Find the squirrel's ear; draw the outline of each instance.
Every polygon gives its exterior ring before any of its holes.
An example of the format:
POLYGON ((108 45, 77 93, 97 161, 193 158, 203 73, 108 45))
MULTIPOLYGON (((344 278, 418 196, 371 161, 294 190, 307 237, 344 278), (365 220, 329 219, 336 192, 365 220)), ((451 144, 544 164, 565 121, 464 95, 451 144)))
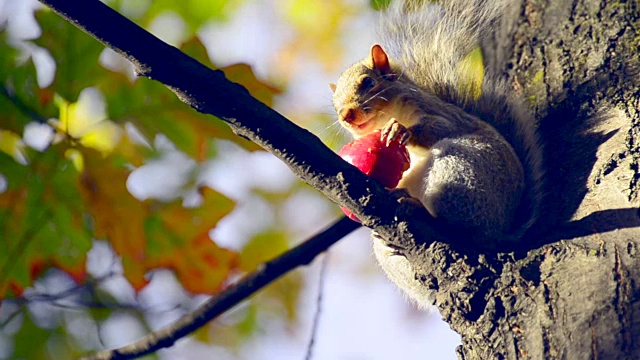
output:
POLYGON ((336 89, 336 84, 334 83, 330 83, 329 85, 331 90, 335 93, 336 89))
POLYGON ((373 64, 373 68, 378 71, 384 76, 391 75, 391 68, 387 54, 384 50, 379 44, 374 44, 371 49, 371 63, 373 64))

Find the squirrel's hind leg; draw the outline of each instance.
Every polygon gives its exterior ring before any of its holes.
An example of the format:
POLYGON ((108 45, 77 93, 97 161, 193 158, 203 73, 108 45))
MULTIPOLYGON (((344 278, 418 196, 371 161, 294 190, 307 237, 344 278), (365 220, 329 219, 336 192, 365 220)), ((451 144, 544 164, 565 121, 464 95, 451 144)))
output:
POLYGON ((435 144, 431 151, 427 166, 431 170, 425 175, 422 202, 433 217, 457 228, 467 229, 476 241, 498 237, 508 232, 524 187, 524 181, 521 168, 512 169, 510 165, 515 159, 506 159, 500 142, 487 141, 487 136, 471 136, 442 140, 435 144))

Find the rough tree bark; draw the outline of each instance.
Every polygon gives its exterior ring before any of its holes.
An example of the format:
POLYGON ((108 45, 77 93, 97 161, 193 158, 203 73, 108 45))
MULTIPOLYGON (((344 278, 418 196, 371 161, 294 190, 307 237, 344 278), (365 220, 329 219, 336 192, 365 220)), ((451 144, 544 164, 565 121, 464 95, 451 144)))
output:
POLYGON ((163 82, 185 102, 200 111, 214 114, 227 121, 238 134, 251 138, 281 158, 298 176, 323 192, 327 197, 349 208, 384 237, 401 243, 422 242, 421 250, 406 254, 416 266, 416 279, 437 290, 436 303, 444 319, 462 336, 462 344, 457 350, 461 359, 611 359, 640 358, 640 253, 640 221, 638 211, 638 133, 640 125, 640 34, 640 7, 637 0, 606 3, 595 0, 514 0, 494 37, 488 40, 485 58, 491 71, 507 72, 514 90, 527 98, 538 118, 547 153, 549 195, 544 213, 550 225, 548 231, 527 242, 502 246, 499 251, 480 249, 470 242, 445 241, 437 235, 436 225, 414 209, 397 205, 394 197, 321 146, 316 139, 247 96, 246 92, 177 52, 117 16, 96 1, 40 0, 134 63, 139 74, 163 82))
POLYGON ((624 1, 574 0, 570 1, 537 0, 514 1, 495 36, 487 41, 486 58, 493 72, 508 70, 510 84, 528 100, 539 122, 547 153, 549 196, 546 202, 545 216, 551 227, 536 239, 510 253, 490 253, 456 249, 441 243, 433 243, 423 256, 424 269, 416 269, 416 277, 439 289, 436 303, 443 317, 462 337, 462 344, 457 350, 460 359, 640 359, 640 215, 638 208, 640 97, 640 6, 638 0, 624 1))

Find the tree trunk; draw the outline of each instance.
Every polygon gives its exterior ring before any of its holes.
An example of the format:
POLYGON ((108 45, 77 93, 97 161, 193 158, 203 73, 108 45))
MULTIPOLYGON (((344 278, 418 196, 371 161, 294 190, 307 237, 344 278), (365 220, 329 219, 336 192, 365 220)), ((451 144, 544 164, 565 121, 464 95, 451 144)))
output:
POLYGON ((489 254, 457 249, 447 244, 434 243, 424 252, 412 254, 425 268, 416 270, 416 278, 439 291, 435 301, 443 317, 462 338, 462 344, 457 350, 460 359, 640 359, 640 221, 638 209, 639 151, 637 143, 640 119, 640 7, 637 0, 607 2, 592 0, 557 1, 551 0, 514 0, 494 37, 487 40, 489 51, 484 55, 491 71, 508 70, 510 85, 528 100, 538 120, 546 150, 549 195, 544 213, 551 228, 516 252, 489 254))

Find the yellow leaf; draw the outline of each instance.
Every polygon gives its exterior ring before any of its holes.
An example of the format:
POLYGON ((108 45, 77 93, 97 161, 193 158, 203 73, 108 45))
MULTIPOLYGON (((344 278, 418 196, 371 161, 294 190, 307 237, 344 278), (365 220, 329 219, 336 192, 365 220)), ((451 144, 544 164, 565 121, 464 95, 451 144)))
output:
POLYGON ((75 168, 78 172, 82 172, 84 168, 84 160, 81 152, 76 149, 67 149, 64 154, 67 159, 71 161, 75 168))
POLYGON ((107 119, 104 100, 100 92, 94 89, 86 89, 81 92, 77 102, 73 103, 69 103, 65 100, 57 97, 56 102, 60 110, 60 121, 51 120, 51 124, 60 132, 75 140, 79 141, 83 146, 95 149, 99 151, 104 155, 111 152, 119 142, 123 132, 121 127, 110 120, 107 119))
POLYGON ((469 95, 471 99, 478 99, 482 94, 482 86, 484 75, 484 61, 481 48, 477 47, 468 54, 458 65, 457 70, 459 75, 460 81, 458 85, 462 93, 469 95))
POLYGON ((22 164, 26 164, 27 158, 25 152, 25 146, 20 136, 12 131, 6 130, 0 130, 0 151, 4 152, 12 157, 18 162, 22 164))

